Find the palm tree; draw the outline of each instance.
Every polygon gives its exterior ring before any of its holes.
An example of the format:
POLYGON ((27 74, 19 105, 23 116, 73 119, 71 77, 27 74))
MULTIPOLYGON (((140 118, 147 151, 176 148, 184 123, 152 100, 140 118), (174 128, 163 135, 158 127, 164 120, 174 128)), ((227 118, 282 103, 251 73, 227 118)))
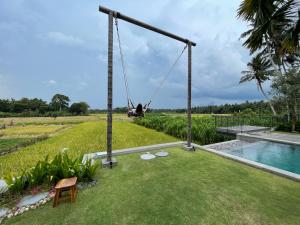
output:
POLYGON ((276 112, 273 106, 263 88, 262 85, 266 80, 269 80, 269 78, 275 70, 270 70, 271 66, 271 65, 270 61, 269 61, 264 58, 262 58, 260 54, 259 54, 254 57, 253 58, 247 65, 249 69, 248 71, 242 71, 243 76, 241 77, 240 82, 241 83, 248 82, 254 80, 255 80, 259 91, 260 91, 267 100, 273 113, 273 115, 276 115, 276 112))
POLYGON ((285 70, 284 63, 289 61, 287 60, 295 51, 295 41, 298 45, 299 37, 298 35, 300 30, 296 19, 298 16, 295 10, 297 6, 296 0, 244 0, 241 4, 237 12, 237 16, 250 23, 251 29, 242 34, 240 38, 246 38, 244 46, 250 49, 251 53, 258 51, 268 56, 269 59, 274 69, 280 72, 282 66, 285 70))

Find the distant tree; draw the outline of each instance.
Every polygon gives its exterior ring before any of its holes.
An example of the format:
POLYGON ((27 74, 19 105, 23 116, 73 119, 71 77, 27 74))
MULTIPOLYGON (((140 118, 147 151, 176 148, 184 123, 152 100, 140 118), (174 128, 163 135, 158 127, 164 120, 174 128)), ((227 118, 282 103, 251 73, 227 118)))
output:
POLYGON ((80 103, 73 103, 70 108, 69 110, 71 113, 76 115, 87 114, 88 112, 89 105, 87 103, 83 102, 78 102, 80 103))
POLYGON ((0 112, 9 112, 11 109, 11 104, 9 100, 5 99, 1 100, 3 99, 0 99, 0 112))
POLYGON ((245 109, 239 113, 238 114, 239 116, 246 117, 251 117, 249 118, 257 116, 256 112, 250 108, 247 108, 245 109))
POLYGON ((28 103, 29 103, 29 107, 32 111, 36 111, 42 113, 46 112, 48 110, 48 106, 47 102, 43 101, 42 99, 34 98, 35 99, 30 99, 28 103))
POLYGON ((297 114, 299 110, 300 104, 300 71, 295 69, 290 69, 285 75, 279 74, 273 79, 271 87, 272 87, 272 90, 276 97, 286 102, 287 107, 290 114, 291 114, 292 128, 291 127, 292 132, 294 132, 296 128, 297 118, 297 114))
POLYGON ((70 100, 69 97, 61 94, 55 94, 52 98, 51 103, 51 107, 56 111, 60 111, 68 109, 69 104, 70 100))
POLYGON ((243 76, 241 77, 240 82, 241 83, 252 81, 254 80, 256 82, 258 89, 263 95, 267 100, 274 115, 276 115, 276 112, 272 104, 264 90, 262 86, 263 83, 267 80, 269 80, 269 77, 273 74, 273 70, 270 70, 271 66, 271 63, 267 60, 263 58, 262 58, 260 54, 259 54, 254 57, 253 57, 252 61, 247 64, 249 70, 247 71, 242 71, 243 76))

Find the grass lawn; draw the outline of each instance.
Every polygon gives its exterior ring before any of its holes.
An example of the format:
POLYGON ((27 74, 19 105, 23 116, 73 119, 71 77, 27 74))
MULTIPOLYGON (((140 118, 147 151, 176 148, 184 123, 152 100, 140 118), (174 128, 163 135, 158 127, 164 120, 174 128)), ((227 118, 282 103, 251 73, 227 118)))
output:
MULTIPOLYGON (((56 155, 61 150, 64 148, 69 148, 69 154, 72 156, 79 156, 85 153, 89 153, 97 151, 102 151, 106 150, 106 121, 99 121, 97 122, 88 122, 77 125, 69 129, 63 131, 58 135, 30 146, 24 148, 16 152, 11 153, 4 156, 0 157, 0 177, 4 177, 9 173, 16 175, 20 174, 22 170, 33 166, 40 160, 44 159, 47 155, 52 156, 56 155)), ((129 122, 119 122, 115 121, 113 124, 113 149, 132 147, 162 143, 177 141, 176 138, 134 124, 129 122)))
POLYGON ((30 139, 26 138, 17 138, 5 139, 1 139, 0 137, 0 154, 3 151, 7 150, 7 149, 18 145, 26 142, 30 139))
POLYGON ((79 191, 76 204, 64 203, 53 209, 51 202, 42 207, 5 221, 4 224, 30 224, 34 225, 87 224, 117 224, 124 225, 128 224, 139 225, 149 224, 153 225, 182 224, 214 224, 218 225, 223 224, 233 225, 238 224, 281 224, 300 224, 300 184, 293 181, 240 164, 203 151, 187 152, 177 148, 169 149, 170 156, 166 158, 159 158, 149 161, 141 161, 138 154, 118 156, 119 164, 115 169, 98 169, 97 177, 98 183, 92 188, 79 191))

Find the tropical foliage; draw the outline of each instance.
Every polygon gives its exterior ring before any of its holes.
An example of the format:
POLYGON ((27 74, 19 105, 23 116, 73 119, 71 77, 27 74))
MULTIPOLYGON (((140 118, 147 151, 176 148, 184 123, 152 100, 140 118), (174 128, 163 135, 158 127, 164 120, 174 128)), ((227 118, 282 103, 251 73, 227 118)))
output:
MULTIPOLYGON (((135 122, 136 124, 144 126, 148 128, 154 129, 184 140, 186 139, 187 129, 187 121, 185 117, 179 116, 176 117, 164 115, 148 115, 147 117, 136 119, 135 122)), ((227 138, 221 135, 216 132, 215 122, 213 118, 209 116, 203 117, 194 117, 192 122, 192 140, 197 143, 204 145, 205 144, 209 144, 218 142, 223 141, 227 138)))
POLYGON ((279 69, 287 64, 295 63, 299 45, 299 39, 298 35, 300 30, 299 27, 299 21, 297 1, 295 0, 266 0, 262 1, 252 0, 243 0, 237 12, 238 17, 250 23, 250 29, 241 35, 245 40, 244 45, 253 53, 258 51, 267 56, 275 68, 279 69))
POLYGON ((292 132, 296 130, 297 116, 300 105, 300 71, 295 69, 290 69, 285 75, 281 74, 279 74, 273 79, 272 86, 272 90, 274 94, 277 98, 282 100, 285 104, 287 108, 291 113, 291 130, 292 132))
POLYGON ((9 191, 13 193, 20 193, 29 188, 33 188, 45 183, 51 184, 56 183, 60 179, 72 177, 76 176, 79 181, 87 181, 91 180, 94 176, 96 172, 98 165, 96 162, 92 164, 92 160, 88 160, 84 163, 82 163, 82 157, 80 157, 73 159, 69 157, 67 153, 61 153, 56 155, 52 161, 49 161, 48 156, 42 161, 40 161, 32 168, 23 172, 20 176, 16 177, 10 175, 6 177, 6 181, 8 185, 9 191))
POLYGON ((251 62, 247 64, 247 65, 249 69, 248 71, 242 71, 243 76, 241 77, 240 82, 241 83, 248 82, 253 80, 256 82, 258 89, 264 96, 267 99, 271 109, 274 115, 276 115, 276 112, 273 106, 263 88, 262 85, 266 80, 269 80, 274 70, 270 70, 271 64, 269 61, 264 58, 259 54, 254 57, 253 58, 251 62))
MULTIPOLYGON (((255 53, 256 55, 253 59, 251 65, 251 71, 249 71, 242 77, 241 81, 256 80, 259 90, 263 92, 265 97, 268 97, 263 91, 261 84, 266 80, 274 78, 272 86, 278 86, 278 80, 285 82, 282 87, 287 87, 290 79, 290 73, 296 73, 296 71, 299 67, 299 49, 300 17, 299 3, 295 0, 266 0, 262 1, 252 0, 243 0, 237 12, 238 17, 244 20, 250 25, 250 29, 242 34, 241 36, 244 40, 244 46, 250 50, 251 54, 255 53), (259 66, 255 68, 253 66, 255 62, 259 66), (273 71, 271 74, 270 67, 272 67, 273 71)), ((281 90, 281 98, 274 98, 278 101, 287 102, 283 99, 289 99, 287 93, 281 90)), ((292 107, 287 107, 288 114, 295 114, 295 109, 296 105, 294 103, 292 107)), ((298 92, 300 87, 294 85, 294 90, 298 92)), ((292 116, 295 121, 292 122, 293 126, 296 124, 296 117, 292 116)), ((271 103, 270 104, 273 112, 276 113, 271 103)), ((278 87, 276 91, 278 92, 278 87)))

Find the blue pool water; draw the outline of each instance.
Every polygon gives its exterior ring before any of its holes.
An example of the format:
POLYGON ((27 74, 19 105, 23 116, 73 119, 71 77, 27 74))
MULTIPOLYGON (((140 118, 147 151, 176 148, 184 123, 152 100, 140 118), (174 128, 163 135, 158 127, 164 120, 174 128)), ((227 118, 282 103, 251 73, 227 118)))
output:
POLYGON ((264 141, 260 141, 262 142, 258 142, 251 144, 245 145, 228 150, 224 150, 224 152, 233 155, 264 164, 284 170, 295 173, 300 174, 300 146, 296 145, 291 145, 272 142, 264 141))

